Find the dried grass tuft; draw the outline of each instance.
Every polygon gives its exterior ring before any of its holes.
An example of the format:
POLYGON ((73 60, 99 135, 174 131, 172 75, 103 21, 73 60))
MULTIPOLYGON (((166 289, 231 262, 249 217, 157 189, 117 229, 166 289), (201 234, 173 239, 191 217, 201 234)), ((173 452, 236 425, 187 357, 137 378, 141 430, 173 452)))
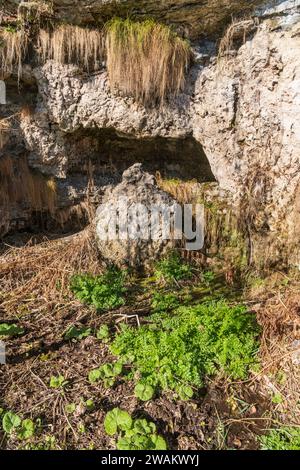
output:
POLYGON ((104 58, 103 35, 101 31, 82 28, 76 26, 64 25, 51 32, 44 30, 40 30, 38 38, 37 48, 40 62, 44 63, 48 60, 53 60, 58 63, 63 64, 76 64, 84 67, 87 71, 99 69, 104 58))
POLYGON ((55 181, 51 178, 47 178, 40 174, 32 172, 29 168, 25 158, 19 159, 16 166, 10 156, 5 156, 0 159, 0 206, 5 207, 9 207, 15 204, 28 204, 32 211, 47 211, 53 215, 56 208, 56 186, 55 181))
POLYGON ((19 79, 22 74, 22 65, 28 49, 28 37, 26 33, 23 29, 17 31, 6 28, 0 28, 0 73, 2 78, 12 74, 16 69, 19 79))
POLYGON ((106 25, 107 66, 112 90, 116 89, 125 94, 132 95, 137 101, 149 106, 153 106, 164 103, 169 96, 176 96, 184 89, 186 72, 190 63, 191 51, 189 43, 179 37, 168 27, 151 20, 137 22, 115 18, 106 25))
POLYGON ((56 306, 61 303, 65 306, 73 299, 69 290, 69 284, 70 278, 73 274, 87 272, 98 275, 102 270, 94 234, 93 226, 89 226, 82 232, 73 236, 45 242, 35 245, 30 244, 21 248, 10 248, 0 259, 0 281, 1 285, 0 302, 0 307, 8 317, 25 308, 46 309, 51 305, 56 306))

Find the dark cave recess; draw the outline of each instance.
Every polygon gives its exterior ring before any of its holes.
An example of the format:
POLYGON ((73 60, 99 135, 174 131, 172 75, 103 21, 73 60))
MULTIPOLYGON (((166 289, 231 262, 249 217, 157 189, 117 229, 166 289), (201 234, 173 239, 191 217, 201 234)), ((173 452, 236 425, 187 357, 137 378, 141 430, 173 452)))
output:
POLYGON ((205 153, 200 143, 192 136, 181 138, 169 138, 160 137, 138 138, 134 136, 120 133, 112 129, 100 129, 94 130, 88 129, 65 135, 65 143, 69 157, 68 176, 82 172, 83 164, 89 161, 92 163, 95 174, 119 175, 133 164, 139 162, 143 164, 143 168, 153 174, 159 172, 163 178, 177 178, 184 181, 193 180, 200 182, 212 182, 216 181, 205 153))

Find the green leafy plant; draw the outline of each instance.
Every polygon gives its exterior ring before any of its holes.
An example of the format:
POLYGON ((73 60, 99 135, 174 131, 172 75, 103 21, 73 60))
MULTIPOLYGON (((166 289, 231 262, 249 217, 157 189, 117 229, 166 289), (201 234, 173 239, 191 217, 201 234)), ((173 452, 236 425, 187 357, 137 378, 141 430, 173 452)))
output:
POLYGON ((151 306, 154 312, 166 312, 174 309, 178 307, 179 307, 179 303, 178 296, 173 293, 169 293, 157 292, 153 294, 151 306))
POLYGON ((9 435, 15 432, 19 439, 28 439, 34 436, 35 432, 35 426, 34 422, 30 419, 26 419, 22 420, 19 416, 11 411, 8 411, 3 414, 2 422, 2 426, 5 433, 9 435))
POLYGON ((73 414, 75 412, 76 408, 76 404, 74 403, 68 403, 65 407, 65 409, 66 413, 71 414, 73 414))
POLYGON ((125 411, 118 408, 115 408, 106 414, 104 425, 106 433, 110 436, 117 436, 116 446, 118 450, 166 450, 167 448, 166 443, 162 436, 157 434, 155 424, 144 419, 133 420, 131 416, 125 411))
POLYGON ((262 450, 283 451, 300 450, 300 428, 286 427, 271 430, 269 434, 264 436, 260 437, 261 446, 262 450))
POLYGON ((80 328, 78 328, 74 325, 73 325, 71 326, 70 326, 64 336, 64 337, 66 340, 75 339, 80 339, 80 340, 87 337, 91 335, 91 328, 84 327, 80 328))
POLYGON ((176 252, 171 252, 169 256, 164 259, 156 264, 156 267, 154 275, 159 280, 163 280, 169 283, 173 283, 175 281, 179 281, 188 279, 192 277, 192 269, 190 265, 182 261, 179 254, 176 252))
POLYGON ((125 304, 125 300, 126 286, 125 288, 126 271, 123 271, 116 268, 110 268, 103 275, 94 277, 89 275, 77 275, 72 277, 70 288, 77 298, 83 302, 94 306, 99 311, 104 311, 117 308, 125 304))
POLYGON ((14 430, 20 426, 22 421, 20 417, 11 411, 7 411, 4 415, 2 419, 2 425, 3 429, 6 434, 11 434, 14 430))
POLYGON ((131 378, 138 377, 141 384, 150 386, 155 390, 173 390, 183 399, 191 398, 193 394, 193 389, 204 385, 206 376, 213 375, 219 372, 230 376, 235 379, 245 379, 250 368, 257 367, 258 361, 257 357, 259 328, 253 315, 248 313, 244 306, 229 307, 225 302, 214 302, 207 304, 201 304, 191 307, 181 307, 170 316, 166 314, 155 314, 150 317, 150 322, 138 329, 123 324, 121 331, 115 338, 110 348, 112 352, 124 363, 130 358, 131 378))
POLYGON ((56 376, 51 376, 50 381, 50 388, 52 388, 57 389, 62 388, 66 386, 68 382, 63 375, 60 375, 56 376))
POLYGON ((134 392, 137 398, 141 399, 142 401, 146 401, 150 400, 153 396, 155 391, 153 387, 147 383, 139 382, 135 387, 135 388, 134 392))
POLYGON ((24 333, 24 329, 23 328, 18 326, 15 324, 0 323, 0 336, 12 336, 21 335, 24 333))
POLYGON ((57 446, 55 437, 53 436, 45 435, 42 440, 36 443, 37 442, 31 443, 31 442, 26 444, 25 449, 26 450, 42 451, 43 450, 59 450, 59 447, 57 446))
POLYGON ((110 334, 109 333, 109 329, 107 325, 102 325, 98 330, 96 333, 96 335, 97 339, 98 339, 105 343, 109 341, 110 334))
POLYGON ((122 373, 123 365, 121 361, 116 361, 118 362, 105 364, 98 368, 90 371, 88 378, 91 384, 95 383, 99 381, 103 381, 105 387, 110 387, 114 385, 116 377, 122 373))
POLYGON ((35 432, 35 426, 34 422, 30 419, 26 419, 22 421, 20 429, 18 431, 18 437, 21 439, 28 439, 34 436, 35 432))

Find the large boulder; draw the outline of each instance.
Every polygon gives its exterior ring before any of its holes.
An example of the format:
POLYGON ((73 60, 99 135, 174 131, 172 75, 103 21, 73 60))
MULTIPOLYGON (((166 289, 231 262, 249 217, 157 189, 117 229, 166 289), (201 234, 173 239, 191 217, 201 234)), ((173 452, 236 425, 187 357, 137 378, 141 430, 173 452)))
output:
POLYGON ((175 245, 173 241, 164 239, 162 225, 156 226, 157 231, 154 238, 151 235, 151 221, 150 212, 153 206, 168 210, 173 218, 176 201, 158 187, 155 177, 143 171, 141 163, 136 163, 123 173, 121 183, 114 187, 110 187, 106 190, 102 203, 98 208, 96 218, 96 234, 98 246, 101 254, 107 261, 119 265, 125 265, 137 268, 141 266, 147 267, 153 260, 158 259, 175 245), (128 230, 128 239, 123 239, 125 231, 121 229, 123 225, 121 218, 115 221, 115 214, 125 216, 127 210, 128 230), (114 233, 114 222, 117 229, 114 233))

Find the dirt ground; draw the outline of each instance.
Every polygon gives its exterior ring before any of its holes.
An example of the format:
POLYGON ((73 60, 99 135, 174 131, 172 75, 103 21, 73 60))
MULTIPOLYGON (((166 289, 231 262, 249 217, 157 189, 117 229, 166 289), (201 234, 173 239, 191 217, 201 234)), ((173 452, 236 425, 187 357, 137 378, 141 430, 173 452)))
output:
MULTIPOLYGON (((64 334, 69 326, 73 324, 97 329, 102 324, 108 324, 112 332, 116 331, 120 321, 136 322, 132 314, 137 314, 141 323, 148 316, 146 299, 143 303, 136 292, 136 301, 131 306, 100 315, 90 308, 69 297, 62 299, 43 300, 43 290, 31 293, 35 299, 20 295, 20 304, 10 304, 7 310, 7 295, 1 295, 0 320, 10 323, 20 322, 25 330, 25 335, 6 341, 7 364, 0 366, 0 407, 6 410, 12 410, 23 418, 30 418, 41 424, 31 444, 44 443, 46 436, 55 436, 52 447, 59 449, 115 449, 115 441, 104 433, 103 423, 106 412, 117 406, 130 412, 133 417, 143 417, 153 421, 171 449, 239 449, 259 449, 258 437, 271 427, 275 412, 277 420, 287 420, 290 401, 299 399, 298 376, 292 373, 286 350, 281 354, 278 350, 284 327, 285 340, 289 338, 289 344, 298 334, 295 326, 300 317, 300 303, 296 293, 299 285, 298 281, 283 284, 281 291, 274 282, 261 292, 257 289, 247 293, 246 299, 256 312, 263 327, 261 354, 262 358, 262 371, 256 376, 251 376, 244 382, 230 382, 228 378, 218 377, 207 381, 206 387, 200 390, 194 398, 188 401, 177 400, 172 392, 163 393, 148 402, 142 402, 135 397, 133 382, 120 378, 111 389, 107 389, 100 383, 91 385, 88 379, 89 371, 113 359, 108 347, 92 336, 79 340, 64 340, 64 334), (288 379, 280 389, 281 394, 286 393, 287 401, 275 406, 271 401, 270 384, 265 383, 267 376, 285 367, 288 379), (62 374, 68 382, 64 390, 50 389, 49 384, 50 376, 62 374), (84 403, 90 398, 94 401, 94 409, 88 409, 84 403), (67 413, 67 404, 76 403, 75 411, 67 413), (273 316, 270 312, 277 312, 277 327, 273 316), (287 305, 286 300, 293 297, 293 302, 287 305), (281 322, 284 314, 287 321, 281 322), (13 305, 19 305, 14 312, 13 305)), ((13 436, 8 438, 3 433, 0 437, 0 449, 23 449, 26 445, 13 436)), ((0 277, 4 291, 6 279, 10 276, 4 267, 0 277)), ((275 380, 272 386, 280 388, 275 380)), ((16 272, 21 273, 16 263, 16 272)), ((298 420, 295 414, 291 419, 298 420)))

